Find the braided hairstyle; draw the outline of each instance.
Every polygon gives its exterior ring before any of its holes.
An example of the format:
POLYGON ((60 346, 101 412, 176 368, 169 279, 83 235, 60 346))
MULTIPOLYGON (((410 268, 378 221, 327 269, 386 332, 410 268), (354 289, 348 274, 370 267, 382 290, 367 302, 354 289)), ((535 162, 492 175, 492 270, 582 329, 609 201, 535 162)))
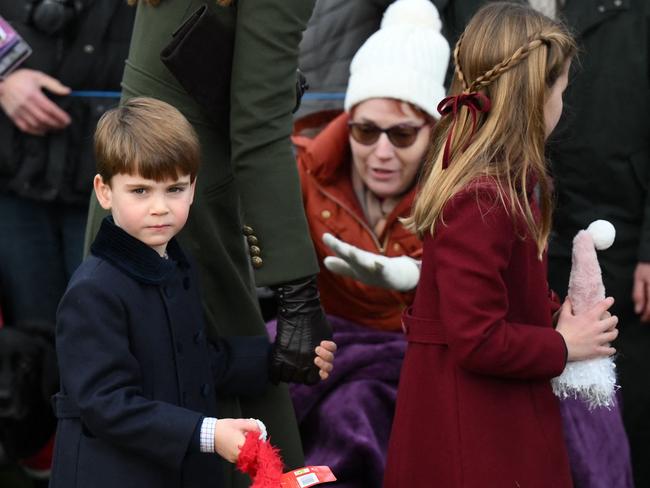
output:
POLYGON ((540 257, 546 245, 551 225, 552 199, 544 152, 546 134, 544 107, 549 89, 565 71, 576 52, 576 42, 564 24, 543 15, 526 5, 507 2, 491 2, 479 10, 470 21, 456 44, 453 55, 455 70, 449 95, 482 93, 491 100, 489 113, 478 114, 475 131, 470 110, 462 105, 455 117, 443 117, 435 127, 425 175, 412 215, 404 223, 421 236, 428 232, 433 233, 447 201, 479 176, 491 178, 499 189, 500 203, 506 206, 513 218, 526 225, 515 227, 536 240, 540 257), (539 183, 541 219, 534 216, 526 194, 532 178, 539 183), (451 145, 448 169, 442 167, 443 149, 449 136, 451 145))

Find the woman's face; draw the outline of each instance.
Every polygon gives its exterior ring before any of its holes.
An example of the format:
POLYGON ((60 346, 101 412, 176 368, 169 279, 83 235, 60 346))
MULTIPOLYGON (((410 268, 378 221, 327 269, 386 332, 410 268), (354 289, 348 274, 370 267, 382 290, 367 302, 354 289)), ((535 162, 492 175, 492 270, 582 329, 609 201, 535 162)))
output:
POLYGON ((357 126, 357 130, 364 131, 366 141, 376 128, 385 129, 393 128, 393 137, 400 145, 409 140, 409 133, 416 132, 413 142, 406 147, 396 147, 386 132, 379 133, 378 139, 370 144, 364 144, 357 141, 352 134, 349 136, 354 168, 370 191, 380 198, 396 197, 407 191, 412 185, 429 145, 432 125, 422 116, 405 103, 391 99, 377 98, 364 101, 353 107, 350 123, 357 126))
POLYGON ((568 83, 568 76, 570 65, 570 61, 568 59, 561 74, 552 86, 548 90, 544 108, 545 126, 545 135, 547 139, 559 121, 563 110, 563 95, 568 83))

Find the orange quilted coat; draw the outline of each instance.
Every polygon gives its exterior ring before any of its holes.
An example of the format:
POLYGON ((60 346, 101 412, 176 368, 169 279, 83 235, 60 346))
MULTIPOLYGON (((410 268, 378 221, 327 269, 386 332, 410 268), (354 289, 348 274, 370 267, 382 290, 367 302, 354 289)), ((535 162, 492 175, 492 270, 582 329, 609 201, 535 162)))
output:
POLYGON ((347 128, 348 114, 342 113, 313 139, 294 135, 293 140, 298 152, 298 162, 306 214, 320 264, 319 285, 322 303, 326 313, 342 317, 369 327, 385 330, 400 330, 402 310, 412 302, 413 293, 402 293, 364 285, 357 281, 331 273, 322 264, 324 257, 334 253, 322 242, 322 235, 327 232, 344 241, 365 250, 390 256, 408 255, 418 259, 423 251, 421 241, 412 233, 404 228, 398 219, 409 215, 415 194, 415 188, 406 193, 388 218, 384 232, 380 236, 375 236, 366 220, 351 183, 351 156, 347 128))

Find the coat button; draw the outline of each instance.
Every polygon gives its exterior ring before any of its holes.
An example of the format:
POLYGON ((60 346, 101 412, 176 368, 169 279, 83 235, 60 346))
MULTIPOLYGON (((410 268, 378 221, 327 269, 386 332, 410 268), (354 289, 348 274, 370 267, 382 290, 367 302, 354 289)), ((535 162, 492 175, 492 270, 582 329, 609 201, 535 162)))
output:
POLYGON ((199 344, 202 341, 203 337, 203 331, 200 331, 195 333, 193 338, 195 343, 195 344, 199 344))
POLYGON ((250 247, 249 251, 251 256, 260 256, 261 252, 261 249, 257 246, 253 246, 255 245, 251 246, 250 247))
POLYGON ((83 46, 83 51, 88 54, 92 54, 95 50, 95 48, 94 46, 90 44, 87 44, 83 46))
POLYGON ((597 9, 600 13, 604 13, 606 9, 604 5, 599 5, 597 8, 597 9))
POLYGON ((258 269, 262 267, 263 265, 263 260, 258 256, 253 256, 251 259, 252 264, 254 268, 258 269))
POLYGON ((190 278, 188 277, 184 277, 183 280, 183 287, 185 290, 189 290, 190 286, 190 278))
POLYGON ((242 230, 244 235, 249 236, 249 235, 253 235, 253 231, 252 227, 248 226, 243 226, 242 230))
POLYGON ((394 243, 392 247, 393 249, 393 251, 398 252, 401 250, 401 245, 398 243, 394 243))
POLYGON ((614 0, 614 2, 613 3, 615 7, 621 7, 622 5, 622 0, 614 0))
POLYGON ((206 383, 201 386, 201 394, 205 399, 210 393, 211 389, 210 385, 206 383))
POLYGON ((247 237, 247 241, 249 245, 256 245, 258 244, 258 240, 256 236, 252 235, 248 235, 247 237))
POLYGON ((328 210, 324 210, 321 212, 321 216, 325 219, 329 219, 331 216, 331 212, 328 210))

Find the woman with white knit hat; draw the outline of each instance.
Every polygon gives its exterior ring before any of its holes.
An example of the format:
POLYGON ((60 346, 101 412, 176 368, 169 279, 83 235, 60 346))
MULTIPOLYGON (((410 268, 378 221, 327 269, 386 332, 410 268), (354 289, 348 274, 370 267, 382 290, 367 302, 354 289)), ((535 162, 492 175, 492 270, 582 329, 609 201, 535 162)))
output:
POLYGON ((330 380, 315 387, 292 386, 292 393, 301 430, 307 463, 329 465, 340 482, 336 486, 380 486, 394 407, 398 377, 405 346, 400 323, 401 310, 412 301, 412 293, 404 291, 414 287, 419 272, 416 260, 421 255, 421 244, 415 235, 405 229, 399 219, 409 215, 419 173, 429 147, 432 128, 438 118, 437 105, 445 95, 444 81, 450 54, 449 45, 441 34, 441 24, 437 10, 429 0, 396 0, 385 12, 380 29, 365 42, 352 60, 344 112, 331 121, 314 139, 295 136, 305 208, 313 241, 322 264, 319 282, 322 304, 330 319, 338 346, 337 366, 330 380), (387 281, 380 267, 364 268, 363 263, 351 263, 338 257, 345 254, 349 244, 379 256, 387 269, 397 262, 405 266, 407 271, 398 275, 402 282, 387 281))

